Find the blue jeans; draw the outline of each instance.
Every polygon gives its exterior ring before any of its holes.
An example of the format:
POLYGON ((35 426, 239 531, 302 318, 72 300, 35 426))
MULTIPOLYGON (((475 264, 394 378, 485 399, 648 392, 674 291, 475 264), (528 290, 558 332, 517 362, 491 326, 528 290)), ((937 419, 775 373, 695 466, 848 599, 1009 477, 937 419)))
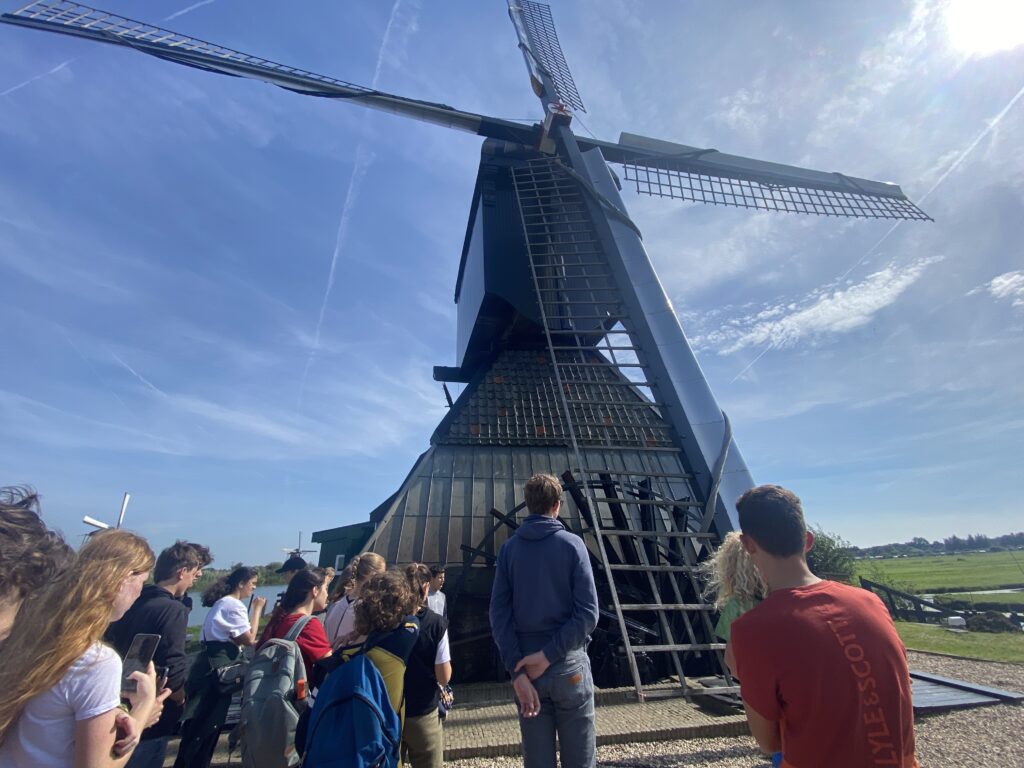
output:
POLYGON ((590 663, 585 651, 581 649, 572 652, 564 659, 551 665, 534 683, 540 700, 540 712, 535 718, 520 718, 525 768, 556 768, 556 732, 560 749, 561 768, 593 768, 596 764, 595 754, 596 748, 594 692, 590 663))
POLYGON ((134 750, 125 768, 163 768, 169 737, 158 738, 142 740, 134 750))

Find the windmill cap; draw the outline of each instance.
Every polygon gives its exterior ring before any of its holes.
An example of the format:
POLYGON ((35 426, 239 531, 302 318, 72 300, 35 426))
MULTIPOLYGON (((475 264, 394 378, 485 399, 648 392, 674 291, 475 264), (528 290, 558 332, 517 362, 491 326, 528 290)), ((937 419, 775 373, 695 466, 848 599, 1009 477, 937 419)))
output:
POLYGON ((292 571, 297 571, 305 569, 308 564, 301 556, 290 556, 276 572, 277 573, 281 574, 292 571))

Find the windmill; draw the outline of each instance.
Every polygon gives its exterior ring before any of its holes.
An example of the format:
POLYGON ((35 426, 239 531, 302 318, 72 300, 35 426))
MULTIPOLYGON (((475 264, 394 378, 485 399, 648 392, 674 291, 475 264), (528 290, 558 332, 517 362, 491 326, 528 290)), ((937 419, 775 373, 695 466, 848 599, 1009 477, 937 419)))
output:
POLYGON ((99 531, 114 528, 119 529, 122 527, 127 507, 131 497, 129 492, 124 492, 122 501, 116 525, 112 526, 88 515, 83 517, 83 522, 97 529, 86 534, 88 536, 99 531))
POLYGON ((309 549, 302 549, 302 531, 299 532, 298 545, 294 548, 281 548, 281 551, 286 554, 288 558, 295 557, 302 557, 303 554, 315 552, 317 550, 309 549))
POLYGON ((562 520, 587 543, 598 582, 602 616, 591 650, 598 684, 632 683, 642 700, 649 681, 672 674, 685 692, 685 675, 720 672, 729 683, 713 628, 713 608, 703 599, 696 567, 735 524, 734 500, 754 482, 644 249, 640 231, 625 210, 613 164, 639 193, 687 201, 762 210, 860 218, 930 220, 893 184, 772 163, 625 133, 615 142, 575 136, 572 115, 585 110, 559 44, 548 5, 524 0, 508 0, 509 11, 543 117, 530 126, 383 92, 274 62, 74 3, 41 0, 0 18, 3 22, 113 44, 209 72, 256 79, 308 96, 337 99, 485 137, 455 289, 458 317, 456 365, 435 367, 435 380, 465 384, 401 487, 370 514, 369 522, 313 534, 327 562, 336 555, 375 550, 392 565, 416 561, 449 564, 449 606, 463 679, 484 679, 496 673, 486 611, 496 553, 524 509, 521 484, 536 471, 560 475, 567 494, 562 520))

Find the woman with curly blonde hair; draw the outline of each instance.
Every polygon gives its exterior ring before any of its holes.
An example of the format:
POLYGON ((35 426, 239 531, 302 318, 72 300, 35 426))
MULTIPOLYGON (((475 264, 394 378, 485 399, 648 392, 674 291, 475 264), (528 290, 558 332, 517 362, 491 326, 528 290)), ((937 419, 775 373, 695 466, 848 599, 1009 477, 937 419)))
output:
POLYGON ((740 533, 734 531, 728 533, 712 556, 701 564, 700 571, 705 580, 704 596, 713 600, 720 617, 715 629, 716 634, 724 640, 729 641, 731 623, 743 613, 749 610, 766 597, 768 588, 743 545, 740 533))
POLYGON ((361 648, 380 672, 393 707, 404 723, 404 682, 407 661, 415 645, 419 630, 419 622, 415 615, 419 607, 419 597, 414 594, 404 573, 396 570, 390 570, 372 577, 363 586, 360 599, 355 606, 355 631, 367 637, 361 648))
POLYGON ((30 610, 20 613, 4 646, 0 669, 0 764, 5 768, 59 768, 72 765, 121 766, 127 761, 131 750, 116 758, 113 752, 118 730, 128 730, 138 735, 160 709, 152 664, 147 674, 136 672, 131 677, 137 681, 137 692, 127 695, 133 706, 126 722, 121 708, 122 662, 114 650, 100 641, 110 622, 119 619, 134 603, 154 564, 154 555, 144 539, 123 529, 95 533, 80 551, 75 563, 34 599, 30 610))

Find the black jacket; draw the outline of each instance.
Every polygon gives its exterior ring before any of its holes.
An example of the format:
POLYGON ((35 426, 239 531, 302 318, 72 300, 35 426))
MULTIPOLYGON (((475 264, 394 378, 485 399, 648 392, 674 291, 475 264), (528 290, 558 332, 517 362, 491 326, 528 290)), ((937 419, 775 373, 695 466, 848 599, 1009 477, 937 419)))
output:
POLYGON ((406 717, 418 717, 437 711, 439 691, 435 673, 435 659, 438 646, 448 628, 447 620, 428 608, 423 608, 417 613, 420 623, 420 630, 413 650, 407 662, 405 678, 405 697, 406 717))
MULTIPOLYGON (((189 610, 181 601, 173 597, 167 590, 152 584, 146 584, 136 601, 121 619, 109 626, 105 638, 123 658, 128 650, 135 635, 139 633, 159 634, 162 638, 155 652, 153 662, 156 667, 167 667, 168 687, 174 692, 184 685, 188 669, 188 661, 184 651, 189 610)), ((149 739, 172 735, 181 713, 181 707, 169 699, 165 703, 161 718, 156 724, 144 732, 142 738, 149 739)))

